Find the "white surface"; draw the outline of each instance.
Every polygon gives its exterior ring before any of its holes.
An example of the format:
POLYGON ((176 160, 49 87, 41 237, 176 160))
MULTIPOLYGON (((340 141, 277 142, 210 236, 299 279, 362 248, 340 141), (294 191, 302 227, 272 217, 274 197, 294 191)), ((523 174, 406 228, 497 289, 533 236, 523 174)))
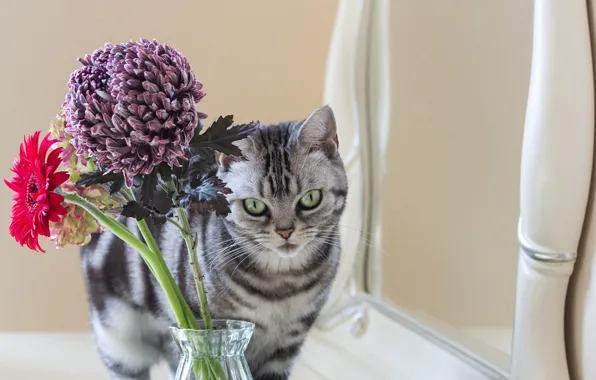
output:
MULTIPOLYGON (((0 379, 29 380, 39 379, 52 380, 108 380, 107 373, 96 353, 91 335, 87 333, 6 333, 0 335, 0 379)), ((302 363, 296 367, 294 379, 323 379, 302 363)), ((162 366, 155 368, 152 373, 152 380, 168 380, 166 372, 162 366)))
MULTIPOLYGON (((331 332, 314 331, 304 348, 303 353, 293 375, 292 380, 456 380, 504 379, 493 375, 487 375, 486 371, 442 348, 424 337, 397 323, 375 310, 369 310, 370 328, 362 338, 352 338, 347 324, 331 332)), ((95 352, 90 335, 85 333, 75 334, 26 333, 18 334, 0 334, 0 379, 37 380, 107 380, 107 376, 95 352)), ((166 380, 164 371, 156 370, 154 380, 166 380)))
MULTIPOLYGON (((533 59, 522 154, 520 239, 534 250, 547 253, 576 253, 583 225, 590 186, 594 131, 594 96, 590 39, 586 0, 535 0, 533 59)), ((564 315, 567 285, 573 269, 573 261, 560 263, 546 263, 533 260, 522 251, 519 262, 511 372, 511 379, 518 380, 534 379, 549 380, 569 379, 565 348, 564 315)))

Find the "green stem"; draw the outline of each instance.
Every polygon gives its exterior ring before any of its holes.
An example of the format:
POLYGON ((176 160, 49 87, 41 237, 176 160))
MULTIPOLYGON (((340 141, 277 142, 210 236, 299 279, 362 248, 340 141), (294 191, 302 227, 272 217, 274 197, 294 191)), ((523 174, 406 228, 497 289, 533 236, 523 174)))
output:
MULTIPOLYGON (((165 261, 158 245, 145 220, 139 220, 137 224, 142 235, 148 246, 155 254, 160 263, 164 268, 168 266, 165 261)), ((192 312, 188 304, 184 298, 170 271, 168 269, 167 275, 172 287, 175 291, 181 305, 183 307, 187 322, 190 328, 194 329, 198 329, 198 325, 192 312)))
MULTIPOLYGON (((167 265, 158 245, 145 220, 138 220, 137 223, 139 230, 149 248, 154 252, 163 268, 167 268, 167 265)), ((177 285, 170 271, 166 270, 168 278, 184 310, 188 326, 193 329, 198 329, 198 325, 193 313, 177 285)), ((134 192, 130 189, 126 189, 122 191, 124 196, 130 201, 136 200, 134 192)))
POLYGON ((171 223, 179 229, 181 233, 185 233, 184 228, 172 218, 169 218, 168 216, 167 221, 171 223))
POLYGON ((184 299, 179 297, 180 291, 176 291, 177 287, 170 279, 171 275, 167 267, 161 263, 158 255, 153 252, 154 251, 144 244, 123 224, 102 212, 95 206, 84 198, 74 193, 62 193, 66 202, 82 207, 102 225, 139 252, 151 270, 164 291, 167 298, 173 311, 178 324, 181 328, 190 328, 183 306, 184 299))
POLYGON ((208 306, 206 292, 204 285, 202 273, 199 264, 196 250, 197 246, 197 239, 192 234, 190 224, 185 209, 179 206, 176 210, 180 224, 184 231, 181 234, 185 241, 189 255, 189 259, 192 270, 197 292, 199 297, 201 316, 204 322, 205 330, 213 330, 211 315, 208 306))
POLYGON ((160 249, 149 228, 145 220, 137 220, 137 224, 142 235, 148 247, 156 254, 161 254, 160 249))
POLYGON ((129 189, 123 189, 119 191, 121 192, 120 193, 124 199, 128 202, 134 200, 134 196, 133 192, 129 189))

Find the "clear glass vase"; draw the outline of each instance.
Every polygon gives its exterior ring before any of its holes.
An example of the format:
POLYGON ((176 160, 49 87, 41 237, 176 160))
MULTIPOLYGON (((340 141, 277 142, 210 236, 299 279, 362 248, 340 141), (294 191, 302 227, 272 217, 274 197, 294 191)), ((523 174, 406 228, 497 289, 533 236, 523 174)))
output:
POLYGON ((253 332, 254 324, 249 322, 232 320, 213 320, 213 331, 181 329, 174 327, 170 327, 171 334, 181 353, 180 360, 174 380, 253 380, 245 356, 245 352, 253 332))

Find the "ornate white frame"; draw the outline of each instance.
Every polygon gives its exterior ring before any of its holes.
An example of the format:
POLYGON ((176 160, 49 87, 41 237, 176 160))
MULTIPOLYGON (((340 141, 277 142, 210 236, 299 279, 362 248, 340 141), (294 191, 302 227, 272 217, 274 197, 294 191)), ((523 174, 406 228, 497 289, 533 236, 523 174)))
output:
POLYGON ((379 191, 384 169, 382 158, 385 152, 390 118, 389 85, 388 12, 388 0, 340 0, 328 61, 325 86, 325 102, 334 109, 341 136, 340 147, 350 182, 349 205, 342 222, 342 232, 343 258, 337 280, 326 309, 319 321, 319 326, 325 328, 349 317, 355 317, 359 327, 365 321, 365 307, 358 297, 361 293, 381 297, 380 249, 380 203, 372 201, 380 197, 379 191))
MULTIPOLYGON (((565 350, 564 315, 567 286, 574 265, 578 243, 582 229, 590 185, 594 135, 594 93, 592 60, 586 0, 536 0, 534 18, 534 51, 523 146, 519 235, 520 247, 513 345, 509 378, 519 380, 560 380, 569 379, 565 350)), ((329 54, 325 86, 325 100, 335 111, 341 138, 340 148, 344 157, 350 183, 349 205, 343 223, 356 229, 343 232, 343 263, 329 302, 317 326, 324 329, 330 328, 351 317, 355 334, 366 332, 366 308, 380 302, 381 291, 380 254, 380 192, 384 169, 384 158, 390 124, 390 99, 388 28, 388 0, 339 0, 339 6, 329 54)), ((482 358, 440 334, 433 337, 446 343, 445 347, 486 366, 494 378, 505 378, 507 370, 490 364, 490 359, 482 358)), ((428 334, 433 334, 432 329, 422 329, 428 334)))
POLYGON ((534 41, 532 71, 525 126, 522 159, 520 214, 518 233, 520 248, 511 371, 511 379, 531 379, 560 380, 569 379, 564 332, 565 306, 569 278, 573 271, 578 246, 583 227, 590 187, 594 149, 594 83, 588 11, 586 0, 536 0, 534 12, 534 41))

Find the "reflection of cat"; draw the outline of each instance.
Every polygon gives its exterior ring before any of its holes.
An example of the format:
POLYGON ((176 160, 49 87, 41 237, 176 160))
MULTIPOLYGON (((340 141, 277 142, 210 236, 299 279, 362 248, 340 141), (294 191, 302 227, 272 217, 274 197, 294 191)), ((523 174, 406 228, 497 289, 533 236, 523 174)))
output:
MULTIPOLYGON (((335 121, 331 109, 327 106, 317 109, 305 122, 293 122, 261 127, 250 137, 238 143, 245 157, 238 159, 219 156, 219 175, 234 192, 228 196, 232 212, 224 219, 211 214, 204 217, 190 211, 190 220, 199 237, 199 259, 204 272, 212 317, 254 321, 256 328, 246 354, 254 379, 286 379, 303 342, 326 300, 339 264, 340 244, 338 224, 346 203, 347 179, 338 151, 335 121)), ((174 370, 179 360, 167 330, 175 321, 164 296, 139 255, 110 233, 102 233, 81 251, 89 296, 92 325, 99 352, 113 379, 149 379, 149 368, 163 357, 174 370)), ((195 314, 199 316, 198 301, 184 243, 178 231, 170 223, 152 228, 172 273, 195 314)), ((128 221, 129 227, 135 228, 133 221, 128 221)))

